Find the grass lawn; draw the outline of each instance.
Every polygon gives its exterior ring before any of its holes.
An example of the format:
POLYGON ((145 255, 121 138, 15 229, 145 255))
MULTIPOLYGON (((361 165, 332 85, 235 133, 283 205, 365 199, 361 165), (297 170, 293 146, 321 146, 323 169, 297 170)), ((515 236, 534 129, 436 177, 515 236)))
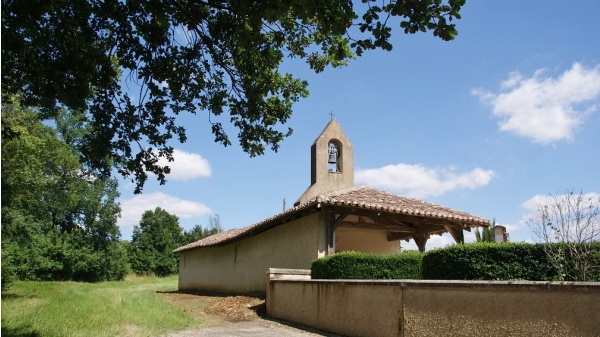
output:
POLYGON ((203 322, 186 313, 183 309, 176 307, 160 296, 159 292, 177 291, 177 276, 162 278, 139 278, 116 282, 89 283, 69 282, 14 282, 8 291, 2 293, 1 310, 1 330, 2 336, 123 336, 158 336, 171 332, 201 326, 203 322))

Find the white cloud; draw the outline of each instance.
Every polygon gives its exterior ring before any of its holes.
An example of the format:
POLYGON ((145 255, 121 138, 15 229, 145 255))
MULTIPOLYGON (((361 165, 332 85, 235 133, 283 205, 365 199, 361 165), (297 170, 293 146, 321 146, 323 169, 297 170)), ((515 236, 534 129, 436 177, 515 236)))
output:
POLYGON ((207 160, 203 158, 198 154, 185 152, 185 151, 175 149, 173 153, 174 161, 170 162, 165 158, 161 158, 158 163, 162 166, 168 166, 171 170, 170 174, 167 177, 167 179, 185 181, 201 177, 209 177, 211 174, 211 168, 207 160))
POLYGON ((180 218, 190 218, 203 216, 211 212, 210 208, 200 203, 188 200, 181 199, 177 197, 158 192, 135 196, 134 198, 121 202, 121 217, 118 221, 118 225, 122 227, 131 227, 139 224, 142 214, 147 210, 153 210, 158 206, 170 213, 176 215, 180 218))
POLYGON ((538 194, 524 202, 523 202, 521 206, 527 210, 528 210, 530 214, 532 214, 538 210, 539 206, 549 205, 551 198, 549 195, 540 195, 538 194))
POLYGON ((487 185, 494 176, 494 171, 477 168, 469 172, 462 173, 458 173, 452 168, 429 168, 419 165, 397 164, 374 169, 360 169, 355 172, 355 179, 357 183, 394 191, 409 196, 419 198, 438 195, 457 189, 472 189, 487 185))
MULTIPOLYGON (((569 196, 566 194, 561 195, 557 194, 553 196, 549 195, 539 195, 539 194, 522 203, 522 207, 528 210, 532 214, 536 212, 539 208, 548 205, 553 204, 555 199, 564 204, 569 196)), ((592 192, 581 195, 584 200, 596 199, 600 198, 600 194, 592 192)), ((577 194, 575 197, 579 195, 577 194)))
POLYGON ((578 63, 574 63, 572 67, 557 78, 545 77, 545 69, 537 70, 531 78, 526 78, 518 72, 511 72, 506 80, 502 82, 498 93, 493 93, 481 88, 472 89, 472 94, 479 97, 482 102, 493 107, 492 113, 501 119, 499 123, 500 130, 513 133, 531 139, 535 142, 546 144, 561 140, 572 140, 576 128, 584 122, 587 116, 597 109, 595 104, 600 97, 600 65, 592 68, 587 68, 578 63))

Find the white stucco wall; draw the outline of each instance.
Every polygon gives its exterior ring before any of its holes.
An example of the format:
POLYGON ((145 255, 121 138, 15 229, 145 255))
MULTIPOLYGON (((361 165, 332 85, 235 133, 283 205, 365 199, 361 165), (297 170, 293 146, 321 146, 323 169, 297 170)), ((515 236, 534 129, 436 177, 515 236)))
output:
POLYGON ((339 227, 336 229, 335 246, 335 251, 338 252, 350 250, 367 253, 386 254, 394 254, 399 253, 400 245, 400 240, 388 241, 386 232, 359 228, 339 227))
POLYGON ((324 256, 326 251, 326 212, 318 212, 276 227, 254 236, 231 243, 223 246, 199 248, 181 253, 179 260, 179 290, 200 290, 239 293, 264 292, 266 287, 265 271, 269 268, 281 268, 310 269, 312 260, 324 256))

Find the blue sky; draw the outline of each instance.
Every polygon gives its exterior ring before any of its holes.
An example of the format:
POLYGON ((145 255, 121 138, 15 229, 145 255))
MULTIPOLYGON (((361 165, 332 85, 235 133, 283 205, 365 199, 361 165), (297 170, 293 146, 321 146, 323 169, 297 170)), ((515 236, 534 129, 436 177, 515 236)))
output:
MULTIPOLYGON (((287 125, 295 130, 283 143, 278 153, 268 152, 260 157, 251 158, 236 145, 225 148, 213 143, 207 112, 179 119, 188 131, 188 142, 176 145, 175 162, 170 164, 173 172, 165 186, 149 180, 142 195, 133 195, 133 185, 123 180, 120 185, 122 216, 119 221, 123 238, 128 240, 143 211, 159 206, 179 216, 182 227, 188 229, 197 223, 206 226, 211 215, 218 214, 225 229, 248 226, 281 212, 284 198, 289 208, 310 184, 310 146, 330 119, 332 111, 355 148, 355 185, 365 185, 447 206, 491 219, 507 227, 512 241, 533 241, 526 220, 549 193, 561 193, 570 188, 585 193, 600 193, 600 41, 599 1, 508 1, 467 1, 456 24, 460 33, 454 41, 445 42, 429 34, 405 35, 395 26, 392 52, 369 51, 346 67, 315 74, 304 64, 294 61, 285 62, 281 69, 309 82, 310 96, 294 106, 294 114, 287 125)), ((427 249, 450 244, 453 239, 445 235, 431 237, 427 249)), ((474 241, 473 235, 466 232, 466 241, 474 241)), ((409 249, 415 246, 409 243, 403 246, 409 249)))

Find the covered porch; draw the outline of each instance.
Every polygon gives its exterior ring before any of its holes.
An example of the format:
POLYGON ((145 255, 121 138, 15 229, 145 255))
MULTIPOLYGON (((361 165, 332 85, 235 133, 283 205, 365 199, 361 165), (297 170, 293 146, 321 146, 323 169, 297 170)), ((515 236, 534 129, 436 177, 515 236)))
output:
POLYGON ((343 200, 338 198, 322 199, 322 211, 327 212, 327 255, 346 250, 363 251, 352 247, 351 241, 366 239, 365 233, 378 233, 379 241, 383 238, 389 243, 398 243, 398 249, 401 241, 413 239, 420 252, 425 251, 426 243, 431 236, 449 233, 456 243, 464 243, 464 231, 469 231, 473 228, 489 226, 489 220, 471 214, 447 208, 442 206, 400 196, 369 188, 363 188, 352 191, 352 200, 343 200), (342 238, 345 242, 340 246, 342 238))

